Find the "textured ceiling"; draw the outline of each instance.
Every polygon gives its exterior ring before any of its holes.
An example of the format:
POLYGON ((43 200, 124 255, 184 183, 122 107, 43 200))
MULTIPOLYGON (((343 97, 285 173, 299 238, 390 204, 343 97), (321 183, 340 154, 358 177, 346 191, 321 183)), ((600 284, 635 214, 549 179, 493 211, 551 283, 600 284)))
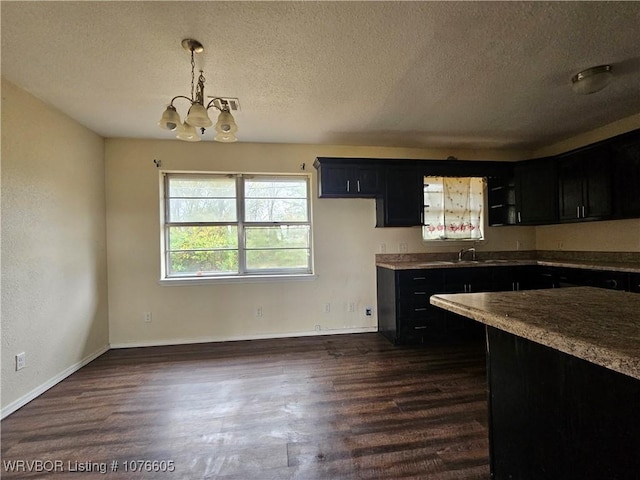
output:
MULTIPOLYGON (((396 146, 446 146, 488 148, 532 148, 556 141, 640 112, 640 2, 96 2, 1 2, 2 75, 104 137, 173 138, 155 125, 171 96, 190 94, 190 59, 179 43, 185 37, 197 38, 206 48, 196 61, 207 77, 207 94, 240 98, 241 111, 236 114, 239 141, 396 146), (572 92, 570 78, 579 70, 605 63, 613 64, 616 79, 604 91, 580 97, 572 92)), ((180 114, 186 114, 185 105, 177 103, 180 114)))

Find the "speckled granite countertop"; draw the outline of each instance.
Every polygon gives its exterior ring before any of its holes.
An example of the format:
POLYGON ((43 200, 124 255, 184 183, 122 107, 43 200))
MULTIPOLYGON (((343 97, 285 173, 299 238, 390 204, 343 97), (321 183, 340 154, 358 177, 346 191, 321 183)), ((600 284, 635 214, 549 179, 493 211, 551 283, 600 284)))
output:
POLYGON ((572 287, 568 288, 506 292, 455 294, 439 294, 431 297, 431 304, 478 321, 485 324, 577 357, 640 380, 640 294, 587 287, 572 287))
POLYGON ((635 273, 640 273, 640 264, 633 262, 626 263, 620 262, 595 262, 572 260, 537 260, 533 259, 529 260, 525 259, 487 259, 489 260, 471 261, 464 261, 460 262, 454 261, 435 260, 431 261, 418 260, 408 261, 380 261, 376 262, 376 266, 394 270, 430 269, 443 268, 478 267, 501 266, 538 265, 557 267, 563 267, 599 270, 617 271, 635 273))
POLYGON ((536 265, 539 263, 535 260, 495 260, 473 261, 461 261, 463 262, 438 260, 428 261, 418 261, 378 262, 375 265, 385 268, 393 270, 433 269, 438 268, 450 268, 473 267, 504 266, 527 265, 536 265))

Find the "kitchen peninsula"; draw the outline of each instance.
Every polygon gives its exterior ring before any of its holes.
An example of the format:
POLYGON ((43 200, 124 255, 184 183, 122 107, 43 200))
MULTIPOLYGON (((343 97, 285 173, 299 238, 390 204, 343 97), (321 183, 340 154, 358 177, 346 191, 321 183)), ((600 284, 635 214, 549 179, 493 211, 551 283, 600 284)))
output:
POLYGON ((491 470, 493 479, 631 479, 640 476, 640 301, 640 296, 633 293, 589 287, 503 292, 432 295, 430 304, 486 324, 491 470))

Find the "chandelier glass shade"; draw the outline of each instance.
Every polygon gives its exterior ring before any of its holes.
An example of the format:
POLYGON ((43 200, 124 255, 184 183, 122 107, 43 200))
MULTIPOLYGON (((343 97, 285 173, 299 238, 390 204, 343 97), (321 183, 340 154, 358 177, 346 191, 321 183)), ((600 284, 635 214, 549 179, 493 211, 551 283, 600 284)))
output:
POLYGON ((182 41, 182 46, 191 53, 191 97, 180 95, 173 98, 163 113, 158 123, 161 128, 176 132, 176 138, 185 141, 197 142, 201 140, 201 135, 197 134, 200 128, 200 134, 204 134, 206 129, 214 124, 207 113, 210 108, 214 108, 220 111, 215 127, 217 134, 213 140, 226 143, 238 141, 235 133, 239 129, 230 110, 230 106, 226 99, 217 97, 211 98, 205 107, 204 85, 206 80, 201 69, 196 84, 194 54, 202 52, 204 48, 197 40, 187 39, 182 41), (183 99, 190 102, 190 107, 183 123, 173 103, 178 99, 183 99))

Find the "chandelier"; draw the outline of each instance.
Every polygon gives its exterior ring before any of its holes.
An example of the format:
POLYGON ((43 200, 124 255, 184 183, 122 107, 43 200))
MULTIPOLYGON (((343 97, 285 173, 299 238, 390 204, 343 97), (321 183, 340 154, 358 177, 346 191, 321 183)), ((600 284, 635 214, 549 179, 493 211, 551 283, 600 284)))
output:
POLYGON ((158 124, 163 129, 176 132, 176 137, 181 140, 194 142, 202 140, 197 130, 199 127, 201 135, 205 133, 205 129, 214 125, 207 113, 209 109, 213 107, 220 111, 215 127, 216 133, 214 140, 228 143, 237 141, 235 134, 238 128, 231 112, 231 106, 228 99, 217 97, 212 98, 205 107, 205 98, 204 90, 205 78, 201 69, 196 84, 194 54, 204 52, 203 44, 193 39, 183 39, 182 44, 183 48, 191 53, 191 97, 180 95, 174 97, 166 108, 158 124), (184 122, 182 122, 173 103, 178 99, 187 99, 191 104, 184 122))

